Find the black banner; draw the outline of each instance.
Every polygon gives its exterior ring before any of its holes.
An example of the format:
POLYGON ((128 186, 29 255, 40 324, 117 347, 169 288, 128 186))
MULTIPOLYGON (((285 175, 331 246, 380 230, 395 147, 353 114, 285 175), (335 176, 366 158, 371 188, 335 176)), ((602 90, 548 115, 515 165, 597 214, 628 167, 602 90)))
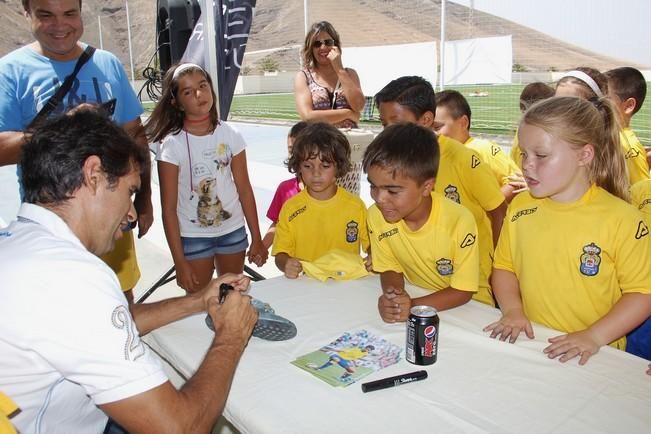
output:
MULTIPOLYGON (((217 56, 217 71, 218 77, 212 77, 214 83, 218 86, 220 119, 226 120, 229 113, 234 92, 240 70, 254 14, 256 0, 214 0, 215 28, 215 40, 217 56)), ((195 63, 207 69, 204 54, 205 50, 203 22, 201 17, 196 24, 185 51, 182 61, 195 63)))

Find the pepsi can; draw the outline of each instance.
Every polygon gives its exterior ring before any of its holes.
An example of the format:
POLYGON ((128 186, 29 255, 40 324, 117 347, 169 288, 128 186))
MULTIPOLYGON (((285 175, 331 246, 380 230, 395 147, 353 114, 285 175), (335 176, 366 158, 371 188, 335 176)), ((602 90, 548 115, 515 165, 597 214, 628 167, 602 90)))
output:
POLYGON ((439 327, 439 319, 436 309, 430 306, 415 306, 410 309, 410 315, 407 322, 406 341, 406 360, 412 364, 421 365, 430 365, 436 362, 437 358, 439 327))

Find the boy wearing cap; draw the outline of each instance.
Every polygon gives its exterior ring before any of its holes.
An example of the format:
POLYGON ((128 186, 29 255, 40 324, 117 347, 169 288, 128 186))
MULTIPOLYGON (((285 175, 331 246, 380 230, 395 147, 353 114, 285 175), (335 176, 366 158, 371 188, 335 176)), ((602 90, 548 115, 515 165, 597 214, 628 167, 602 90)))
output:
POLYGON ((429 129, 413 124, 395 124, 384 129, 366 149, 362 166, 367 174, 375 204, 369 208, 368 217, 369 236, 373 253, 373 270, 380 273, 383 294, 378 299, 378 309, 383 320, 387 322, 407 321, 412 305, 430 305, 441 311, 467 303, 478 289, 479 273, 479 257, 476 222, 468 209, 432 191, 436 178, 439 160, 439 148, 435 134, 429 129), (413 284, 432 291, 429 295, 412 299, 405 289, 405 279, 413 284))

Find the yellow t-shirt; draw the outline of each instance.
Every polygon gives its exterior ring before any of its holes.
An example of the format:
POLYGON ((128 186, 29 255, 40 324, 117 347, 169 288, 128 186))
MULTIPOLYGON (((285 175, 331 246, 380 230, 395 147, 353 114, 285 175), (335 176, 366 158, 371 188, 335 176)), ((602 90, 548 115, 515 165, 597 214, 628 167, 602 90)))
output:
POLYGON ((631 128, 623 128, 620 132, 620 140, 628 168, 630 184, 633 185, 642 180, 651 179, 651 175, 649 173, 649 166, 646 157, 646 151, 631 128))
POLYGON ((343 359, 350 361, 360 359, 368 355, 368 351, 366 351, 357 347, 353 347, 339 351, 337 351, 337 355, 343 359))
POLYGON ((1 392, 0 393, 0 434, 16 434, 16 431, 9 419, 10 416, 18 410, 18 408, 12 400, 1 392))
POLYGON ((113 250, 101 256, 101 258, 116 274, 121 285, 121 289, 125 292, 134 288, 141 276, 141 273, 138 264, 135 249, 133 231, 128 231, 123 233, 122 237, 116 241, 113 250))
POLYGON ((439 136, 438 140, 440 148, 440 162, 434 190, 469 209, 474 217, 477 225, 480 254, 480 275, 479 286, 482 290, 477 294, 478 300, 493 305, 492 297, 483 297, 491 294, 489 279, 492 268, 493 243, 491 223, 486 211, 495 210, 505 199, 495 177, 487 164, 483 163, 480 156, 474 151, 457 141, 445 136, 439 136))
POLYGON ((272 249, 272 254, 285 253, 297 259, 311 262, 332 250, 338 249, 360 255, 360 246, 364 252, 368 250, 369 243, 366 220, 366 207, 361 199, 338 186, 335 196, 330 199, 324 201, 313 199, 305 189, 285 202, 280 213, 272 249))
POLYGON ((651 180, 644 180, 637 183, 631 187, 631 200, 632 204, 645 214, 647 223, 649 225, 651 225, 651 180))
POLYGON ((521 169, 522 167, 522 160, 521 151, 519 147, 518 130, 517 128, 513 139, 511 148, 510 152, 510 156, 512 160, 515 164, 516 168, 521 169))
MULTIPOLYGON (((368 217, 369 235, 371 242, 374 272, 390 271, 401 272, 410 283, 429 290, 436 291, 450 287, 464 291, 477 292, 478 286, 479 247, 476 238, 477 231, 475 222, 468 210, 432 192, 432 209, 428 220, 420 229, 413 231, 401 220, 395 223, 387 223, 376 205, 372 205, 369 209, 368 217)), ((483 296, 493 299, 486 291, 483 296)))
POLYGON ((489 140, 470 137, 464 144, 469 148, 477 152, 481 157, 483 162, 487 164, 496 178, 500 186, 506 185, 509 181, 508 177, 519 172, 518 168, 512 160, 506 154, 499 145, 489 140))
MULTIPOLYGON (((509 207, 495 255, 494 268, 513 272, 518 280, 525 313, 530 320, 566 333, 584 330, 608 313, 624 293, 640 293, 651 294, 651 238, 642 214, 629 204, 594 185, 578 201, 568 204, 554 202, 550 198, 536 199, 526 192, 516 196, 509 207)), ((625 336, 610 344, 620 349, 625 349, 625 336)))

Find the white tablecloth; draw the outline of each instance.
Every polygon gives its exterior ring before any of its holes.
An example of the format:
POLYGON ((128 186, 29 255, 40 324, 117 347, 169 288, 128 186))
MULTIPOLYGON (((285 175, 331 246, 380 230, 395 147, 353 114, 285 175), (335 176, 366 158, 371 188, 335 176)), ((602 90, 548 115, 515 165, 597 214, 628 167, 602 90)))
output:
MULTIPOLYGON (((497 310, 473 301, 458 308, 440 313, 440 337, 438 362, 425 368, 430 378, 420 382, 364 394, 358 382, 346 388, 335 388, 290 364, 296 357, 318 349, 345 332, 363 328, 403 347, 402 361, 363 378, 364 382, 422 369, 404 360, 405 324, 385 324, 380 318, 376 308, 380 280, 374 276, 355 281, 321 283, 304 276, 295 281, 281 277, 253 283, 251 294, 271 304, 278 313, 294 321, 298 329, 298 336, 286 342, 270 342, 252 338, 239 364, 224 415, 242 433, 445 433, 449 432, 536 433, 651 433, 651 377, 645 374, 647 364, 644 360, 609 347, 604 348, 583 367, 573 360, 564 364, 547 358, 542 352, 547 338, 559 334, 543 327, 535 327, 536 339, 520 338, 514 345, 488 338, 481 328, 500 317, 497 310)), ((154 331, 145 339, 186 376, 190 376, 199 365, 212 339, 202 313, 154 331)), ((421 290, 411 288, 415 295, 422 294, 421 290)))

